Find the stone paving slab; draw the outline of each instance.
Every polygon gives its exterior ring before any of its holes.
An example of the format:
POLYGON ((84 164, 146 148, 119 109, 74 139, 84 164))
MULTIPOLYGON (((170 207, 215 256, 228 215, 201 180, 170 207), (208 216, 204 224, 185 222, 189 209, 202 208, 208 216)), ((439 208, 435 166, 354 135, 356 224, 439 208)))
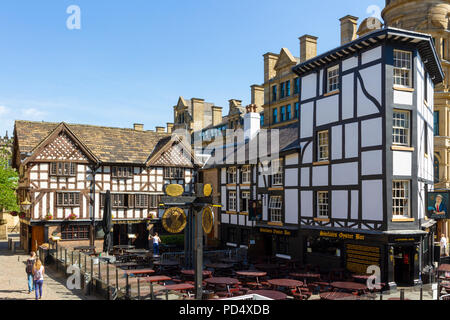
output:
MULTIPOLYGON (((35 300, 34 292, 28 293, 27 277, 25 271, 25 265, 28 255, 21 253, 13 255, 8 249, 8 243, 5 241, 0 241, 0 300, 35 300)), ((98 300, 98 298, 91 296, 83 296, 80 290, 71 291, 65 286, 66 280, 58 275, 49 268, 46 268, 46 273, 44 276, 43 295, 42 300, 98 300)))

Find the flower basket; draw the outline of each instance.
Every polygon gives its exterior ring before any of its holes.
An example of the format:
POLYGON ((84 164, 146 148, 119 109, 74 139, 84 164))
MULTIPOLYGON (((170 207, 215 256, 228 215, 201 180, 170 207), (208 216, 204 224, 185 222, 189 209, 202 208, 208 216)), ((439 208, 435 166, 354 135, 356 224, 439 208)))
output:
POLYGON ((53 216, 49 214, 45 216, 45 220, 48 221, 49 221, 53 220, 53 216))
POLYGON ((74 214, 73 213, 69 215, 68 218, 70 220, 76 220, 78 217, 74 214))
POLYGON ((148 213, 147 219, 150 220, 156 219, 156 214, 152 213, 150 213, 149 215, 148 213))
POLYGON ((19 214, 19 218, 24 219, 26 218, 26 214, 22 212, 19 214))
POLYGON ((19 213, 15 211, 11 211, 13 212, 10 212, 10 215, 14 217, 18 216, 19 214, 19 213))

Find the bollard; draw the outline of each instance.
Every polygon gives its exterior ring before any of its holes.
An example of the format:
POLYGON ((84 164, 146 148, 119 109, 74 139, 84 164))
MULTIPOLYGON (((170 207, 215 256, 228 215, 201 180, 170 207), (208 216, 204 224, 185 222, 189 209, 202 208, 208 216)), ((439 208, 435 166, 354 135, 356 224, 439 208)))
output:
POLYGON ((72 251, 71 254, 71 265, 74 265, 74 251, 72 251))
POLYGON ((110 300, 110 288, 109 273, 109 261, 107 261, 107 300, 110 300))
POLYGON ((126 277, 126 296, 128 300, 130 297, 129 282, 129 276, 127 272, 126 277))
POLYGON ((92 293, 93 285, 94 278, 93 269, 93 260, 91 257, 91 275, 90 273, 91 277, 91 280, 89 292, 90 294, 92 293))
POLYGON ((400 291, 400 300, 404 300, 405 298, 405 291, 406 290, 402 289, 400 291))
POLYGON ((86 275, 87 269, 87 255, 84 255, 84 269, 86 275))
POLYGON ((154 300, 154 293, 153 286, 153 282, 150 281, 150 286, 151 300, 154 300))
POLYGON ((99 257, 98 259, 98 275, 100 282, 101 280, 101 261, 99 257))
POLYGON ((382 302, 383 298, 383 294, 384 293, 380 292, 380 299, 382 302))
POLYGON ((420 290, 420 300, 423 300, 423 286, 421 283, 420 290))
POLYGON ((117 266, 115 269, 116 273, 115 271, 116 277, 116 291, 117 293, 119 289, 118 280, 118 271, 117 266))
POLYGON ((55 255, 56 253, 56 260, 55 258, 56 264, 56 270, 58 273, 58 247, 56 242, 56 250, 55 255))
POLYGON ((81 272, 82 267, 81 258, 81 252, 79 252, 79 260, 78 258, 79 262, 79 269, 81 272))
POLYGON ((64 266, 67 271, 67 249, 65 249, 65 253, 64 266))
POLYGON ((137 277, 137 281, 138 279, 137 283, 138 289, 137 287, 138 293, 138 300, 140 300, 140 277, 137 277))
POLYGON ((166 300, 170 300, 168 298, 168 291, 170 291, 166 289, 165 291, 166 293, 166 300))

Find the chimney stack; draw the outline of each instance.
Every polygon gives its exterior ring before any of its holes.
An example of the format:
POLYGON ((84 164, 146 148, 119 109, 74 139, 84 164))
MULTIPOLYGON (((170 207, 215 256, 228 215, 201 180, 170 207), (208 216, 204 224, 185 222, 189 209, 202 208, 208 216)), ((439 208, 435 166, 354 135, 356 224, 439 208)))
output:
POLYGON ((157 133, 165 133, 165 127, 161 127, 157 126, 158 127, 155 127, 157 133))
POLYGON ((260 124, 261 120, 260 115, 257 111, 257 107, 254 103, 246 107, 247 112, 244 116, 244 138, 245 140, 250 139, 250 140, 254 138, 258 133, 260 129, 260 124))
POLYGON ((212 109, 212 125, 215 126, 221 123, 222 121, 222 107, 213 106, 212 109))
POLYGON ((343 45, 352 41, 356 39, 357 37, 357 22, 359 18, 354 16, 348 15, 340 19, 341 25, 341 45, 343 45))
POLYGON ((252 85, 251 88, 251 103, 256 105, 260 107, 264 105, 264 87, 259 85, 252 85))
POLYGON ((167 133, 172 133, 174 125, 174 123, 167 123, 167 133))
POLYGON ((313 58, 317 56, 317 37, 309 35, 303 35, 303 36, 299 38, 300 42, 300 63, 302 63, 313 58))
POLYGON ((139 124, 135 123, 134 126, 133 125, 135 131, 144 131, 144 126, 143 124, 139 124))
POLYGON ((275 66, 278 60, 279 56, 279 55, 272 53, 269 52, 264 55, 264 82, 268 82, 271 79, 276 76, 275 66))

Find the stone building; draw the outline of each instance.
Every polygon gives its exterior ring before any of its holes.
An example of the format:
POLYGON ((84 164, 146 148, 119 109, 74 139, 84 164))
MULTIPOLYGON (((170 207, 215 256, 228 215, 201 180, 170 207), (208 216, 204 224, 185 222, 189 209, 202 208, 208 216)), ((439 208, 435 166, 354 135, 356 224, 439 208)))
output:
MULTIPOLYGON (((449 23, 450 1, 440 0, 386 0, 386 6, 382 12, 382 16, 386 25, 390 27, 400 28, 430 34, 433 38, 437 53, 440 58, 445 75, 450 74, 450 52, 448 46, 450 42, 449 23)), ((435 86, 434 105, 434 163, 435 189, 446 190, 450 189, 450 124, 449 120, 450 110, 450 84, 447 76, 443 82, 435 86)), ((450 233, 448 220, 438 222, 438 227, 437 234, 444 233, 448 238, 450 233)))

